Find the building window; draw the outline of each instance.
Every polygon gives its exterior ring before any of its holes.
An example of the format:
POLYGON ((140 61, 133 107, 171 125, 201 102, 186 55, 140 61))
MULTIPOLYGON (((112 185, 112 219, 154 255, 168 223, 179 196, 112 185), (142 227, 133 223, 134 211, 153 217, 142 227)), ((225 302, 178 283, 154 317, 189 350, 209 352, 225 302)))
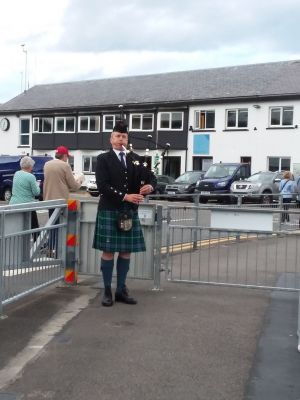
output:
POLYGON ((115 115, 104 115, 103 119, 103 123, 104 131, 112 131, 115 125, 115 121, 116 119, 115 115))
POLYGON ((164 130, 182 130, 183 128, 183 112, 162 112, 158 114, 158 129, 164 130))
POLYGON ((283 126, 292 126, 293 124, 293 107, 271 107, 270 110, 270 127, 274 126, 278 127, 283 126))
POLYGON ((215 111, 213 110, 202 110, 200 111, 195 111, 195 118, 194 125, 195 129, 214 129, 215 127, 215 111))
POLYGON ((33 132, 36 133, 52 133, 53 131, 53 118, 49 118, 44 117, 40 118, 33 118, 33 132))
POLYGON ((291 167, 291 159, 287 157, 268 157, 268 170, 271 171, 275 172, 276 171, 289 171, 291 167))
POLYGON ((79 132, 99 132, 100 130, 100 117, 98 116, 79 116, 79 132))
POLYGON ((96 169, 97 160, 97 156, 83 156, 83 172, 86 173, 95 173, 96 169))
POLYGON ((230 110, 226 110, 226 128, 247 128, 248 126, 248 109, 232 109, 230 110))
POLYGON ((20 119, 20 145, 23 146, 29 146, 30 130, 30 119, 24 118, 25 119, 20 119))
POLYGON ((139 131, 153 131, 153 114, 131 114, 130 117, 130 130, 139 131))
POLYGON ((56 117, 55 120, 55 132, 67 132, 74 133, 75 131, 75 117, 56 117))

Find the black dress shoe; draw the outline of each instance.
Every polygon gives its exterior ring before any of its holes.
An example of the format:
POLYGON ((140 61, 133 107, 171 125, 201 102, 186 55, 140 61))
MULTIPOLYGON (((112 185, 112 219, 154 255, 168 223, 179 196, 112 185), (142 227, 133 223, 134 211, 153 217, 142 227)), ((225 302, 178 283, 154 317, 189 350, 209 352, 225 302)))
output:
POLYGON ((110 287, 105 287, 104 294, 102 300, 102 305, 106 307, 109 307, 113 305, 112 292, 110 287))
POLYGON ((115 293, 115 301, 117 302, 121 302, 126 304, 130 304, 134 305, 137 304, 137 300, 136 300, 132 297, 129 296, 129 294, 128 290, 126 286, 124 286, 122 290, 117 290, 115 293))

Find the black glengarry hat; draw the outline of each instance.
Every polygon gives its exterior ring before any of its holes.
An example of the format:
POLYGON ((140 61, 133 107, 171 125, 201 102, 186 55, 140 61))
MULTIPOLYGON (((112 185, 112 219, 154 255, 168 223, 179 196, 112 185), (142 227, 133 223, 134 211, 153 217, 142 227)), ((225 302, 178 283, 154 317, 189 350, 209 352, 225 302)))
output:
POLYGON ((126 121, 118 121, 114 127, 113 130, 113 132, 127 133, 128 135, 128 127, 126 123, 124 122, 126 121))

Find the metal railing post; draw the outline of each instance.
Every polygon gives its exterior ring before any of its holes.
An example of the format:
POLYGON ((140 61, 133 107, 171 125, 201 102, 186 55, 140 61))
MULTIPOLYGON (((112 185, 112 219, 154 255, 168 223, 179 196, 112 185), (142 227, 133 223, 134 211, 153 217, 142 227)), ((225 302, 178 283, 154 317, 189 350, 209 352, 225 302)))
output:
POLYGON ((80 224, 79 215, 80 203, 78 200, 70 199, 68 201, 68 218, 66 240, 66 255, 65 276, 64 280, 66 284, 73 285, 77 284, 78 273, 79 251, 79 222, 80 224))
POLYGON ((162 218, 163 208, 161 205, 157 205, 159 206, 156 206, 156 219, 155 223, 153 227, 155 230, 155 245, 154 266, 154 285, 153 290, 161 290, 160 282, 161 266, 161 259, 162 237, 162 218))
MULTIPOLYGON (((198 227, 199 225, 199 195, 198 198, 197 204, 195 204, 195 226, 198 227)), ((196 229, 194 229, 193 234, 193 249, 196 250, 197 248, 197 244, 198 230, 196 229)))
POLYGON ((170 250, 170 229, 171 215, 171 211, 169 207, 167 209, 167 226, 166 245, 166 260, 165 275, 165 279, 168 280, 169 270, 170 254, 169 256, 170 250))

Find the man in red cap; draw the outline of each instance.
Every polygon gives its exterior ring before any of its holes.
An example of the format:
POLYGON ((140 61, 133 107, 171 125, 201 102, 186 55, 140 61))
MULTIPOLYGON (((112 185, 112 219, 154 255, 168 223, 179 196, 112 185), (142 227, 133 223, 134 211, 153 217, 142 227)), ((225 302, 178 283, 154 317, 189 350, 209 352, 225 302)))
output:
POLYGON ((72 171, 70 166, 67 161, 70 155, 67 147, 63 146, 59 146, 56 150, 55 155, 55 159, 49 161, 45 163, 44 168, 44 176, 43 199, 46 200, 63 199, 68 200, 70 191, 75 191, 79 189, 84 179, 83 175, 76 179, 75 178, 72 171))

